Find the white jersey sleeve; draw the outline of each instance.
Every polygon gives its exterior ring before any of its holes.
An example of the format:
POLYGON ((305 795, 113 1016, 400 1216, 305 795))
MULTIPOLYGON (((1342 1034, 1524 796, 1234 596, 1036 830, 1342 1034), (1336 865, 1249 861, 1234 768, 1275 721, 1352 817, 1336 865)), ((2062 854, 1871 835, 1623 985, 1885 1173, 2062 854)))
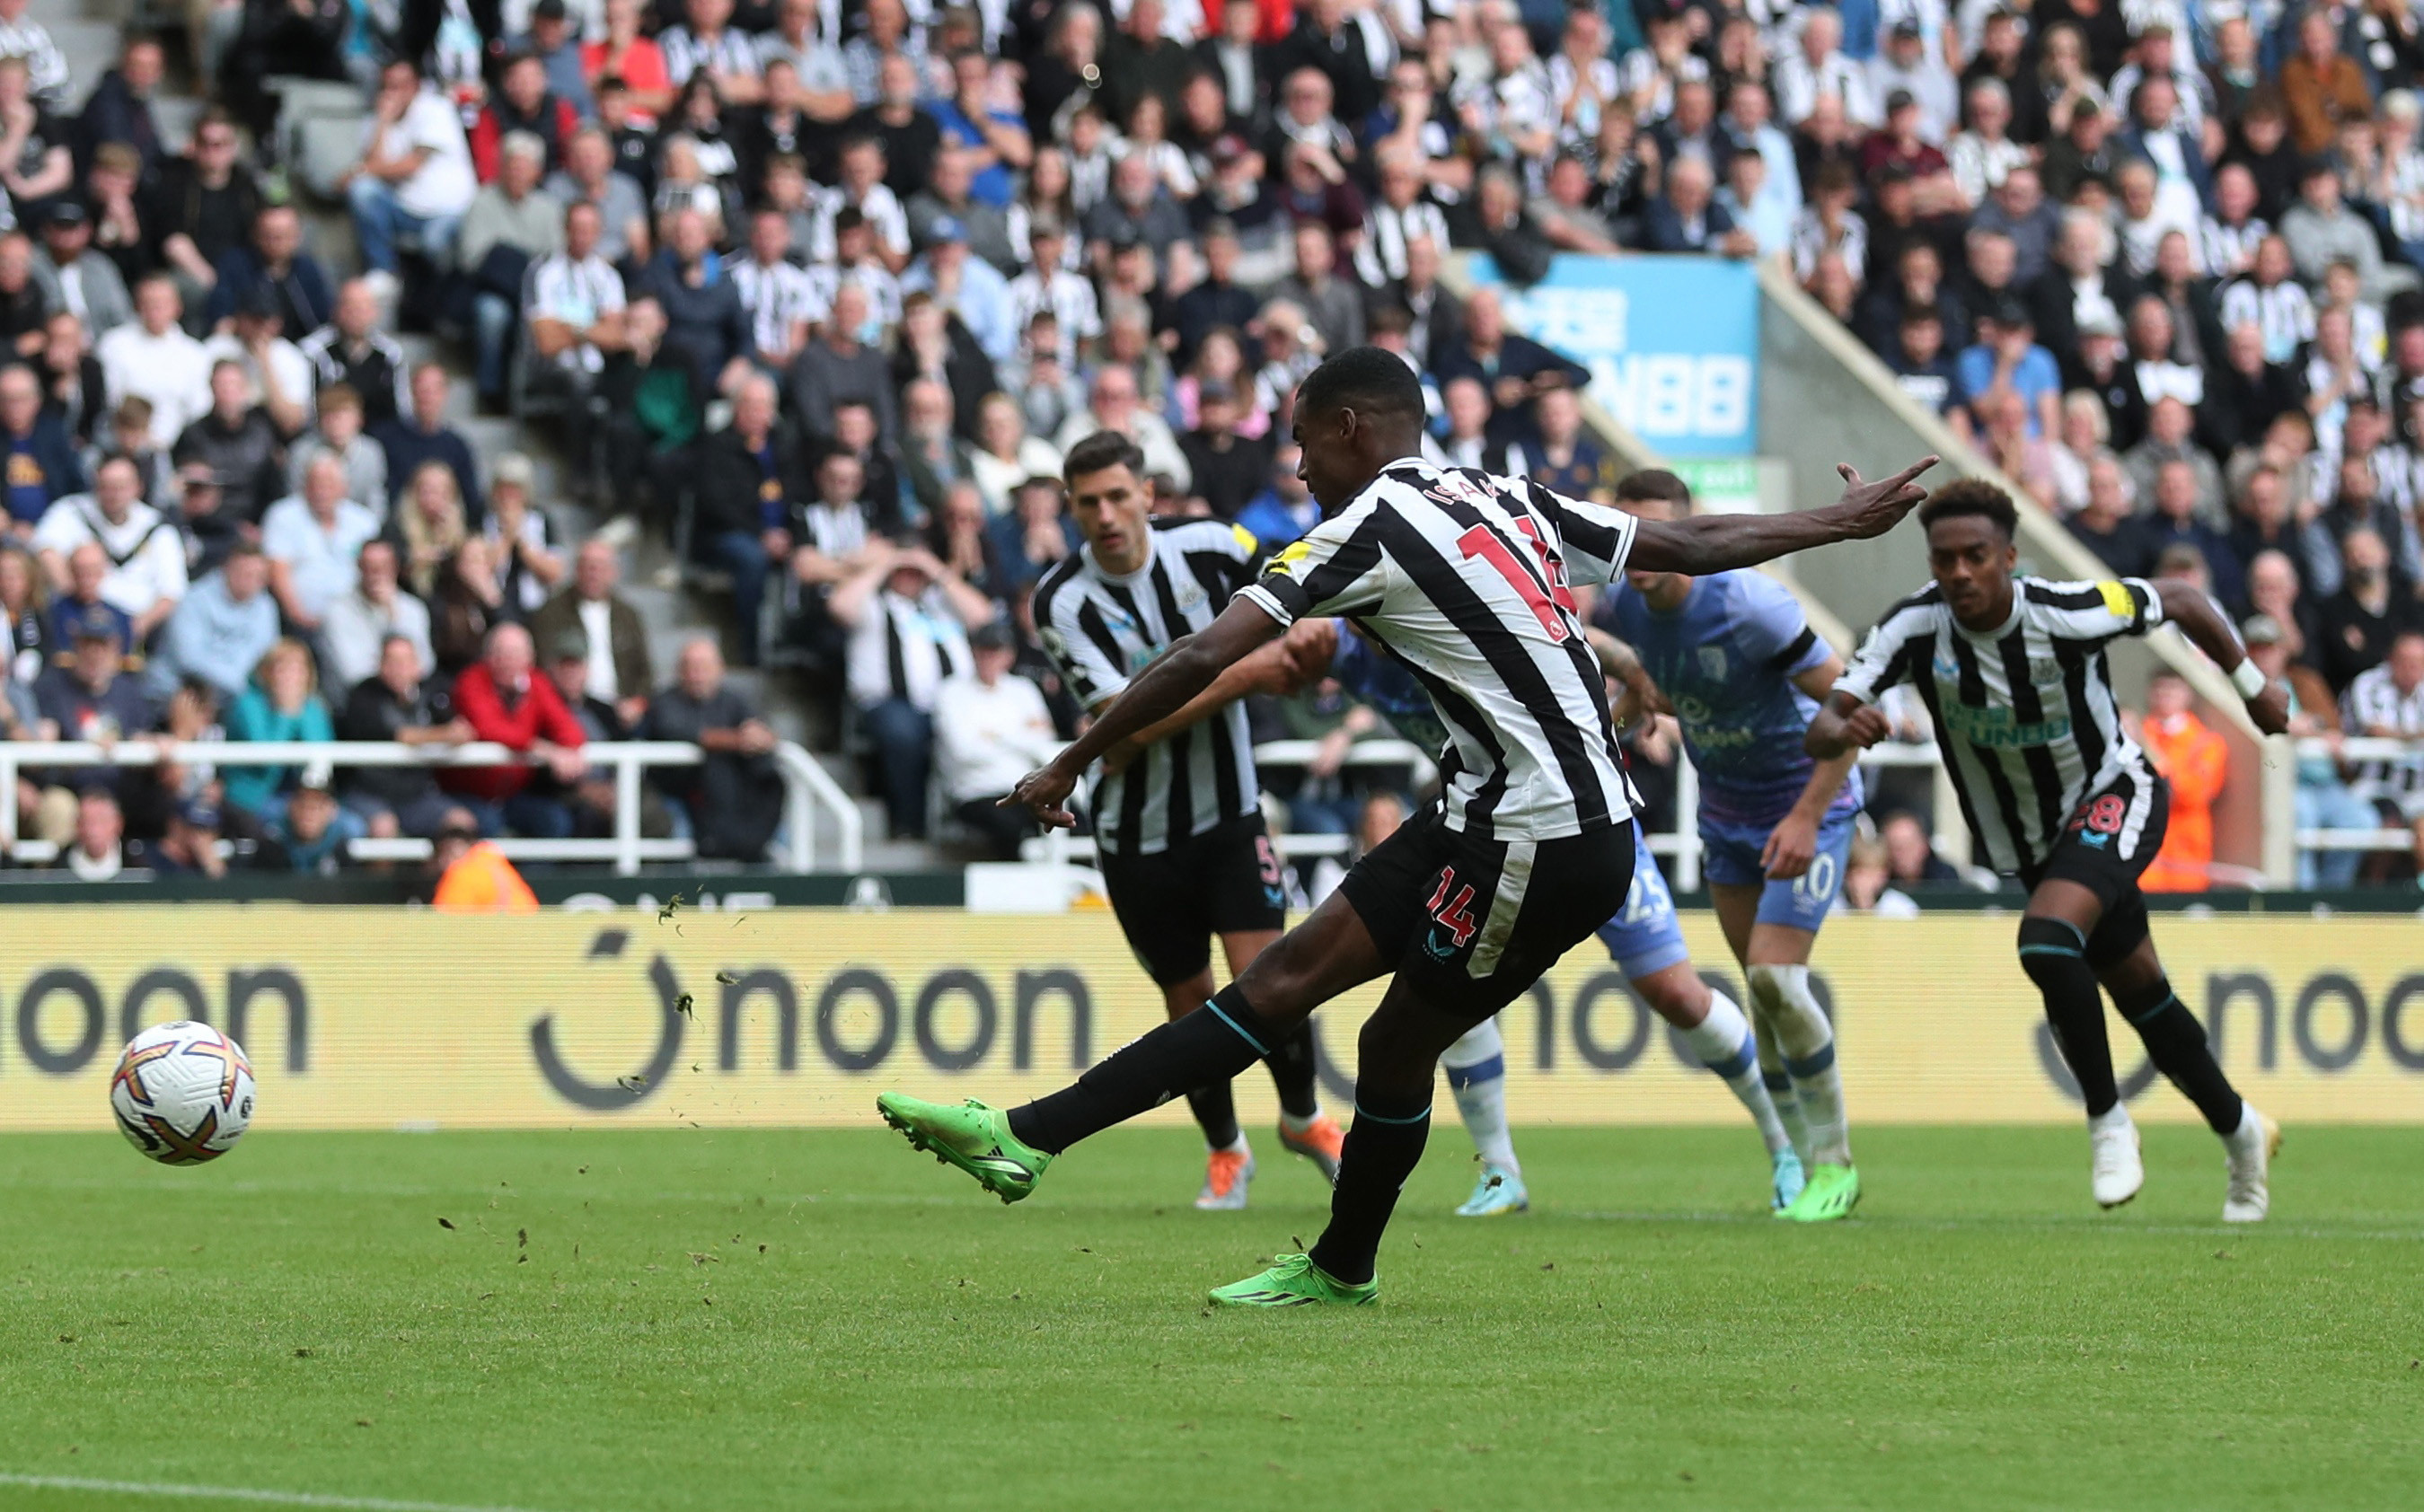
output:
POLYGON ((1389 585, 1390 561, 1381 544, 1382 506, 1369 488, 1359 500, 1270 558, 1260 579, 1238 594, 1285 627, 1300 618, 1351 615, 1379 605, 1389 585))
POLYGON ((2156 586, 2141 577, 2092 581, 2048 582, 2032 581, 2025 586, 2030 604, 2037 610, 2038 621, 2049 634, 2062 640, 2101 642, 2122 636, 2141 636, 2165 621, 2161 600, 2156 586))
POLYGON ((1567 582, 1579 585, 1598 585, 1614 581, 1622 574, 1637 532, 1638 519, 1620 509, 1567 497, 1528 479, 1494 478, 1493 482, 1504 496, 1525 501, 1554 529, 1561 542, 1567 582))
POLYGON ((1915 643, 1931 640, 1937 624, 1938 597, 1933 586, 1896 604, 1869 632, 1843 674, 1834 683, 1832 692, 1846 693, 1862 703, 1874 703, 1886 691, 1912 678, 1915 643))

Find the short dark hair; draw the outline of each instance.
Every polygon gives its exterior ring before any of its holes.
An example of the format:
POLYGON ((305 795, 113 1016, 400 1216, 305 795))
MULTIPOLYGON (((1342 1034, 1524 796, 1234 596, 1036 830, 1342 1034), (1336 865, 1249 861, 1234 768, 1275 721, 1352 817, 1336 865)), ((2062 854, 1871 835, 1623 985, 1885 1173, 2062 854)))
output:
POLYGON ((2008 493, 1985 479, 1965 477, 1934 491, 1917 511, 1923 530, 1943 518, 1981 516, 1995 524, 2007 540, 2016 538, 2018 512, 2008 493))
POLYGON ((1071 447, 1064 459, 1063 480, 1072 484, 1076 477, 1124 466, 1141 483, 1146 477, 1144 454, 1140 446, 1126 435, 1104 429, 1085 438, 1071 447))
POLYGON ((1401 358, 1381 348, 1366 345, 1350 348, 1325 360, 1300 386, 1297 404, 1300 411, 1316 413, 1346 407, 1418 425, 1425 420, 1426 407, 1419 380, 1401 358))
POLYGON ((1677 474, 1664 469, 1646 469, 1632 472, 1619 482, 1614 492, 1619 501, 1666 501, 1686 512, 1693 506, 1689 487, 1677 474))

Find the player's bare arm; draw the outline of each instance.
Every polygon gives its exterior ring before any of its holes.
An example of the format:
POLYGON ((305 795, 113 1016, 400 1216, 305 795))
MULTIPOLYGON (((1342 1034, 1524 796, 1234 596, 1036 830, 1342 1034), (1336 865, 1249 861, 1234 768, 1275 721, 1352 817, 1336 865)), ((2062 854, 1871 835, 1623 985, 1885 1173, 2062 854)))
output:
MULTIPOLYGON (((1327 664, 1328 651, 1323 652, 1318 665, 1308 672, 1298 631, 1309 627, 1328 632, 1333 646, 1335 633, 1328 620, 1300 621, 1287 635, 1264 645, 1220 672, 1212 684, 1173 713, 1115 744, 1102 758, 1105 770, 1115 772, 1124 769, 1144 750, 1209 719, 1238 699, 1257 694, 1287 697, 1318 677, 1320 667, 1327 664)), ((1112 701, 1107 700, 1096 712, 1107 710, 1112 701)))
POLYGON ((2161 603, 2164 618, 2177 626, 2188 639, 2235 682, 2251 719, 2265 735, 2286 734, 2288 724, 2288 692, 2285 683, 2263 678, 2247 658, 2238 635, 2203 591, 2182 581, 2163 580, 2153 583, 2161 603))
POLYGON ((1621 692, 1610 711, 1618 727, 1626 727, 1644 716, 1672 712, 1631 646, 1616 636, 1595 627, 1587 627, 1586 635, 1605 676, 1617 683, 1621 692))
POLYGON ((1283 628, 1268 613, 1245 600, 1235 601, 1205 629, 1176 641, 1104 709, 1087 731, 1050 763, 1027 776, 1001 803, 1002 806, 1025 805, 1047 827, 1071 828, 1076 820, 1063 804, 1089 766, 1115 745, 1182 709, 1213 684, 1222 672, 1278 637, 1283 628))
MULTIPOLYGON (((1792 811, 1773 830, 1762 851, 1762 863, 1770 878, 1788 881, 1805 874, 1816 854, 1818 829, 1858 759, 1858 748, 1848 748, 1819 758, 1792 811)), ((1830 654, 1825 661, 1794 676, 1795 685, 1824 705, 1843 669, 1840 658, 1830 654)))
POLYGON ((1840 689, 1827 694, 1805 735, 1805 751, 1824 763, 1850 754, 1857 760, 1857 752, 1868 748, 1891 736, 1891 723, 1881 708, 1840 689))
POLYGON ((1641 520, 1627 565, 1635 569, 1702 575, 1755 565, 1795 551, 1848 540, 1873 538, 1890 531, 1928 496, 1914 481, 1940 459, 1932 454, 1887 478, 1869 484, 1848 464, 1837 469, 1845 481, 1845 491, 1835 504, 1817 509, 1778 514, 1713 514, 1670 520, 1641 520))

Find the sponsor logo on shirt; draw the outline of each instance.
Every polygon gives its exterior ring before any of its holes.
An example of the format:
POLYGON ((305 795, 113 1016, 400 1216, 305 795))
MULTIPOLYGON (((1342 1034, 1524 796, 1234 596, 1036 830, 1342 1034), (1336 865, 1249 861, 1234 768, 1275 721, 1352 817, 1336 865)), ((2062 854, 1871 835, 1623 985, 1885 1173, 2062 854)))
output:
POLYGON ((2070 738, 2072 724, 2066 715, 2053 716, 2031 723, 2019 723, 2009 709, 1999 708, 1976 708, 1948 701, 1942 705, 1943 721, 1953 735, 1972 744, 1996 749, 2017 749, 2053 744, 2070 738))

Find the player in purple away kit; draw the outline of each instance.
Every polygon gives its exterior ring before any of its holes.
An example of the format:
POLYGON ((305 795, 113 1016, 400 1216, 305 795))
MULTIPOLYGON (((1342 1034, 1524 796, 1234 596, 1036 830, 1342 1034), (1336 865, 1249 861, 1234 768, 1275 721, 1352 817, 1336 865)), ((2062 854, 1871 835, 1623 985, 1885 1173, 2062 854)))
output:
MULTIPOLYGON (((1603 597, 1599 621, 1630 645, 1674 712, 1699 779, 1698 822, 1705 877, 1729 946, 1746 971, 1762 1074, 1807 1174, 1807 1185, 1777 1216, 1805 1223, 1841 1218, 1858 1203, 1861 1185, 1852 1158, 1831 1024, 1810 989, 1808 963, 1815 935, 1839 888, 1862 795, 1854 749, 1821 762, 1803 752, 1802 738, 1842 666, 1810 627, 1790 590, 1757 571, 1743 569, 1698 577, 1666 572, 1630 571, 1626 590, 1603 597)), ((1670 520, 1691 514, 1689 491, 1674 474, 1655 470, 1635 473, 1617 485, 1619 505, 1646 518, 1670 520)))

